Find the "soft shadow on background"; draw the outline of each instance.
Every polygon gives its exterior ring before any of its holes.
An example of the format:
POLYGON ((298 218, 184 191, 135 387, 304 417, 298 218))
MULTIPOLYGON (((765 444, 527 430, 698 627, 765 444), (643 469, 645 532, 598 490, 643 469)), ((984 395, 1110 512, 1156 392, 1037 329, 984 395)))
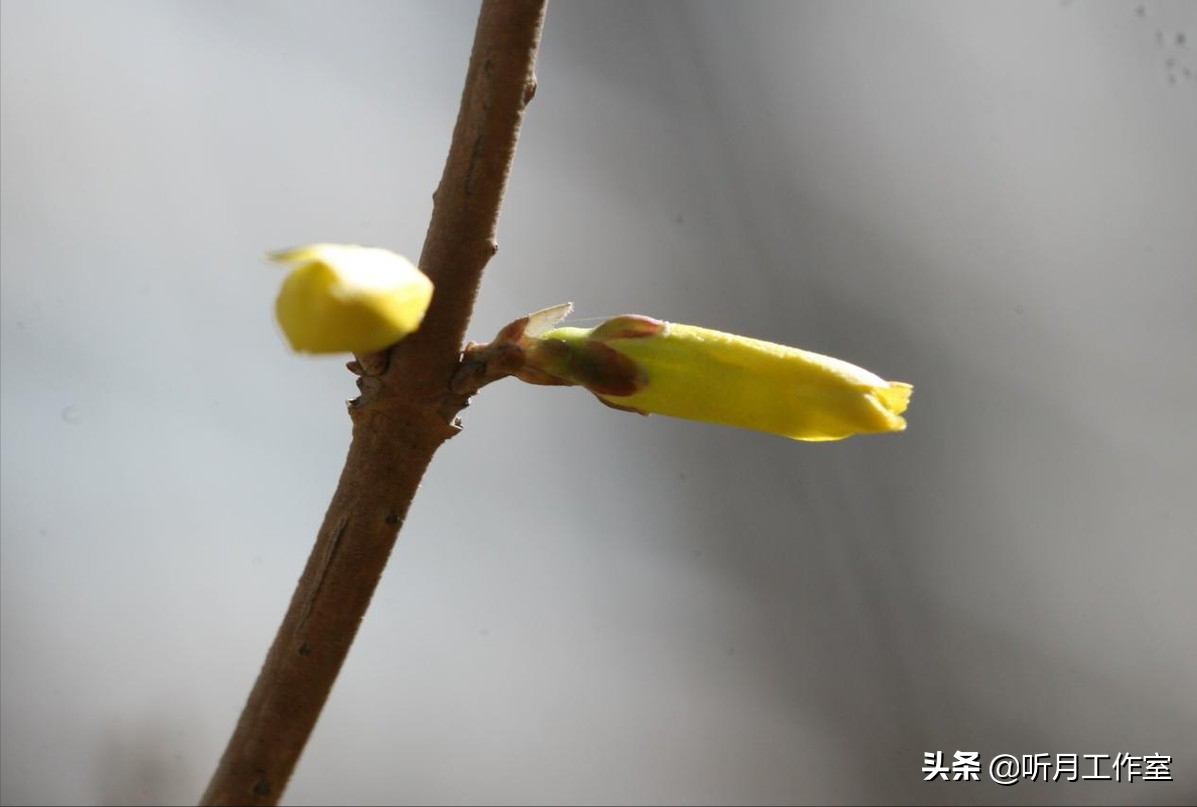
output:
MULTIPOLYGON (((1197 418, 1197 226, 1197 7, 1188 2, 1066 3, 560 3, 550 6, 539 76, 471 336, 482 341, 519 314, 570 299, 582 318, 636 312, 804 346, 916 384, 907 432, 822 445, 605 409, 584 392, 502 383, 483 391, 427 476, 383 583, 286 799, 288 803, 1193 803, 1197 798, 1197 418), (923 783, 925 752, 1172 755, 1174 782, 923 783)), ((273 636, 339 473, 350 433, 342 402, 355 391, 341 360, 291 356, 270 317, 281 272, 258 257, 269 249, 317 240, 371 243, 418 255, 456 112, 477 7, 463 3, 3 2, 0 13, 2 528, 0 532, 0 800, 5 804, 194 802, 204 787, 273 636)))

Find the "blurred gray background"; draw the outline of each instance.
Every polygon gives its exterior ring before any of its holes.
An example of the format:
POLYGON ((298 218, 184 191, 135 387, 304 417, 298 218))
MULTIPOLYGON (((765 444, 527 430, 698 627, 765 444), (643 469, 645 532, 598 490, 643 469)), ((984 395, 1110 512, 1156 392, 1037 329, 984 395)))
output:
MULTIPOLYGON (((357 643, 286 796, 287 803, 1193 803, 1197 798, 1197 218, 1197 5, 1190 2, 905 3, 556 3, 550 6, 538 78, 471 336, 482 341, 519 314, 571 299, 582 318, 637 312, 832 353, 916 388, 907 432, 818 445, 691 422, 629 416, 598 405, 585 391, 502 383, 484 390, 430 470, 357 643), (1173 782, 923 783, 925 752, 1172 755, 1173 782)), ((217 760, 282 615, 340 471, 350 432, 343 401, 355 393, 342 359, 290 355, 271 315, 282 272, 259 258, 268 249, 314 241, 361 242, 418 255, 454 122, 477 6, 446 2, 2 2, 2 87, 0 695, 0 801, 6 804, 195 802, 217 760)))

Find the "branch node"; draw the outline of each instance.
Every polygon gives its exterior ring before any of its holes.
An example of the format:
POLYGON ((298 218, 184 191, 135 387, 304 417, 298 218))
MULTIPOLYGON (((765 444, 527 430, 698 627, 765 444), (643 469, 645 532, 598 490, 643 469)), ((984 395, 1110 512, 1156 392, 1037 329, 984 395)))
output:
POLYGON ((347 365, 349 370, 360 376, 380 376, 385 374, 390 362, 390 348, 372 353, 357 355, 354 360, 347 365))

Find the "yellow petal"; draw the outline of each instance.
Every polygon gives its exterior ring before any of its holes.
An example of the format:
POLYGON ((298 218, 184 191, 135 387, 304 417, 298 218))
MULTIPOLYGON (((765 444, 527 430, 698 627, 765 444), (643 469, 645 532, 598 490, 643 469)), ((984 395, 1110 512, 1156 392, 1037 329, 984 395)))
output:
POLYGON ((293 268, 284 281, 276 302, 276 317, 294 351, 314 353, 371 353, 390 346, 418 328, 431 300, 433 289, 431 280, 406 258, 387 250, 353 245, 316 244, 272 253, 269 257, 276 262, 291 264, 293 268))
POLYGON ((809 441, 839 440, 854 434, 905 430, 904 413, 913 389, 908 383, 887 381, 851 363, 804 350, 692 326, 662 322, 641 316, 615 317, 594 329, 559 327, 528 341, 526 350, 531 368, 589 388, 604 402, 620 408, 753 429, 809 441), (612 351, 622 360, 616 365, 595 348, 612 351), (622 384, 631 394, 610 394, 622 384), (634 368, 632 372, 620 369, 621 365, 634 368))

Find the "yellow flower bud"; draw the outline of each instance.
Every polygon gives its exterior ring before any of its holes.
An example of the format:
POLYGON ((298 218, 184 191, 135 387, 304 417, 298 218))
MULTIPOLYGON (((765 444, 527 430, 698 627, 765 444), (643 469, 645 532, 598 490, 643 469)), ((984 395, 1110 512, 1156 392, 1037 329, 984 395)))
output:
POLYGON ((595 328, 556 327, 539 333, 528 327, 516 334, 505 329, 508 337, 516 336, 524 363, 514 374, 529 382, 544 384, 574 384, 586 387, 608 405, 645 414, 654 413, 764 431, 806 441, 838 440, 858 433, 902 431, 912 386, 902 382, 889 382, 868 371, 838 359, 790 347, 693 326, 669 323, 641 316, 628 315, 612 318, 595 328))
POLYGON ((313 353, 368 353, 380 351, 418 329, 434 293, 431 280, 406 258, 386 250, 353 245, 315 244, 269 254, 272 260, 294 266, 283 283, 276 302, 276 314, 279 324, 294 350, 313 353))

